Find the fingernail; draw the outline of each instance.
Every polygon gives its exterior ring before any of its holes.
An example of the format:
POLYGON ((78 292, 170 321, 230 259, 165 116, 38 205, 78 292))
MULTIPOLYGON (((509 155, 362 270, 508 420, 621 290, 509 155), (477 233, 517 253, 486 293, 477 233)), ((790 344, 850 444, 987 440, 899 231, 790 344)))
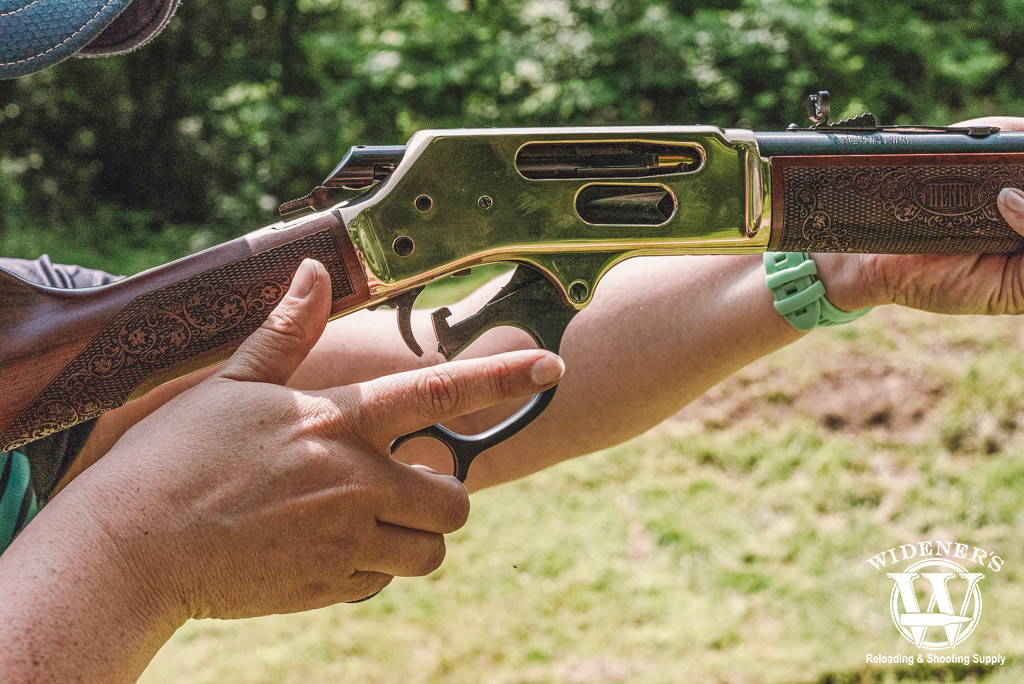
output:
POLYGON ((295 273, 291 284, 288 291, 288 295, 297 299, 304 299, 312 290, 317 277, 317 271, 315 263, 309 259, 304 259, 295 273))
POLYGON ((547 354, 536 361, 531 368, 531 377, 534 383, 539 386, 548 385, 557 381, 563 376, 565 369, 564 363, 560 357, 554 354, 547 354))
POLYGON ((1024 192, 1015 188, 1004 188, 999 194, 999 200, 1008 208, 1014 212, 1024 214, 1024 192))

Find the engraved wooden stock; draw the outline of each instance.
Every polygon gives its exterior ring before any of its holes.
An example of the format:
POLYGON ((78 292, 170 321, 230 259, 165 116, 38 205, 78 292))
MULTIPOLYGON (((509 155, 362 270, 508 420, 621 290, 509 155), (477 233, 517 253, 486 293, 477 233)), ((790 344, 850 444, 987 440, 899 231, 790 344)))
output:
POLYGON ((0 328, 0 366, 3 370, 3 399, 0 403, 0 450, 8 450, 112 410, 158 385, 224 359, 250 334, 259 327, 286 292, 295 270, 305 257, 323 262, 331 276, 334 313, 368 300, 368 286, 340 217, 325 215, 279 230, 265 229, 192 256, 100 288, 64 291, 34 286, 0 272, 0 304, 5 310, 5 322, 0 328))
POLYGON ((788 156, 772 157, 772 225, 770 251, 848 252, 912 254, 919 253, 1007 253, 1024 251, 1024 239, 1005 222, 995 204, 1002 187, 1024 187, 1024 153, 970 154, 943 154, 788 156))

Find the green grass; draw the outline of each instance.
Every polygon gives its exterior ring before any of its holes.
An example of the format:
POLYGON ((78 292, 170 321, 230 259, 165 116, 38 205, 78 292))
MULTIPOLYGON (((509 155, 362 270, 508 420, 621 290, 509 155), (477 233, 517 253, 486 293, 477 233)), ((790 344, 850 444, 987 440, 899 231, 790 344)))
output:
POLYGON ((222 235, 192 226, 158 224, 148 212, 125 210, 104 206, 98 209, 95 216, 77 219, 63 223, 48 223, 49 228, 38 228, 33 222, 15 217, 5 217, 11 223, 0 234, 0 254, 6 257, 34 259, 43 254, 49 254, 55 263, 75 264, 119 275, 131 275, 231 239, 232 235, 222 235))
POLYGON ((819 332, 747 369, 666 423, 627 444, 474 496, 469 524, 449 539, 449 555, 442 568, 426 579, 399 579, 372 601, 301 614, 232 622, 203 621, 187 624, 157 656, 142 682, 365 683, 661 683, 700 682, 814 684, 965 681, 1000 684, 1024 679, 1024 569, 1019 532, 1024 523, 1024 483, 1022 330, 1014 319, 950 318, 881 309, 850 328, 819 332), (1001 668, 866 665, 866 653, 917 654, 897 633, 887 612, 891 580, 865 563, 868 557, 900 543, 935 538, 952 538, 1001 553, 1006 567, 983 580, 984 612, 978 629, 957 653, 1003 653, 1010 662, 1001 668), (843 401, 830 407, 823 398, 839 396, 843 401))

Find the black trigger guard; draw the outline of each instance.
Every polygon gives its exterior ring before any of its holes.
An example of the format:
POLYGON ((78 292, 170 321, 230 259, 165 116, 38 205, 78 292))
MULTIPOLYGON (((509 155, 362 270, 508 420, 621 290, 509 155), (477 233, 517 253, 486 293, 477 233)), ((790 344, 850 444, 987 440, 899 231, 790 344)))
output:
POLYGON ((438 424, 429 426, 398 438, 390 445, 392 454, 406 442, 419 437, 430 437, 443 444, 450 452, 453 462, 453 475, 461 482, 465 482, 471 464, 480 453, 502 442, 517 433, 539 416, 552 400, 557 389, 557 385, 533 396, 529 402, 514 414, 495 426, 483 432, 472 435, 465 435, 454 432, 438 424))
MULTIPOLYGON (((527 332, 542 349, 558 353, 564 331, 579 310, 563 299, 558 288, 543 275, 531 267, 520 265, 507 285, 478 312, 453 325, 447 323, 450 312, 445 308, 434 312, 433 319, 439 350, 450 361, 488 329, 510 324, 527 332)), ((390 445, 392 454, 402 445, 415 437, 430 437, 444 444, 452 455, 455 477, 464 482, 470 465, 479 454, 518 433, 542 413, 554 397, 557 385, 533 396, 528 403, 498 425, 476 435, 463 435, 436 424, 398 438, 390 445)))

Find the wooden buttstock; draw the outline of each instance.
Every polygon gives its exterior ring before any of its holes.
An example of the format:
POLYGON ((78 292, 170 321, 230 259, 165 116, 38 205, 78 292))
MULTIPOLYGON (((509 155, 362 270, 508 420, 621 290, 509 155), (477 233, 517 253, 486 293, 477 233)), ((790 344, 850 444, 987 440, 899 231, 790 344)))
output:
POLYGON ((333 312, 356 307, 369 299, 368 285, 340 216, 328 214, 279 229, 265 229, 172 263, 102 287, 79 290, 59 290, 36 286, 0 270, 0 304, 5 314, 0 330, 0 372, 4 383, 0 407, 0 450, 8 450, 112 410, 158 385, 223 360, 260 325, 286 292, 295 270, 305 257, 316 259, 326 266, 332 278, 333 312))
POLYGON ((962 154, 837 155, 772 157, 772 228, 769 250, 782 251, 889 253, 897 254, 952 253, 976 254, 1024 252, 1024 239, 1007 224, 997 209, 996 200, 1002 187, 1024 187, 1024 153, 976 153, 962 154))

